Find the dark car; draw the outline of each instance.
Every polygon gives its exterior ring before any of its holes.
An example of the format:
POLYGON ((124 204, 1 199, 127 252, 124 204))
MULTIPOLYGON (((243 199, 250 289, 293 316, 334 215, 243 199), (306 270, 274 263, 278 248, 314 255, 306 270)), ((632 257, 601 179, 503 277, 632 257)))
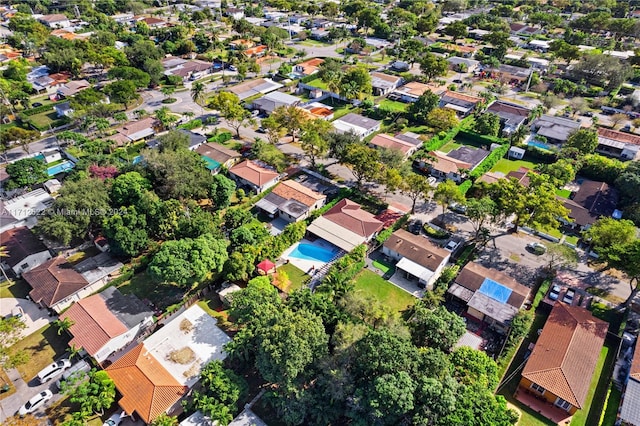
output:
POLYGON ((40 102, 36 102, 32 104, 32 107, 41 107, 43 104, 40 102))
POLYGON ((582 115, 586 117, 593 117, 594 115, 594 113, 589 111, 585 112, 582 115))
POLYGON ((452 83, 461 84, 463 83, 463 81, 459 79, 456 79, 452 81, 454 82, 452 83))
POLYGON ((423 223, 422 220, 414 220, 409 224, 408 228, 409 232, 413 233, 414 235, 418 235, 420 234, 423 227, 423 223))

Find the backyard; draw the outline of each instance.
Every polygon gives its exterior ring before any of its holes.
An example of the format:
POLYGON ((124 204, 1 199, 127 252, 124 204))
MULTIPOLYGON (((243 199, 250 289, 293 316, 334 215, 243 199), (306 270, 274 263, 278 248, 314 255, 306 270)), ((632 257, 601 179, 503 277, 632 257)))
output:
POLYGON ((23 350, 27 353, 29 361, 25 364, 17 366, 17 369, 26 382, 31 381, 36 375, 42 369, 64 355, 67 349, 70 337, 65 333, 59 335, 58 331, 54 325, 50 324, 24 338, 11 347, 8 351, 13 352, 23 350))
POLYGON ((413 305, 417 299, 409 293, 405 291, 385 280, 380 276, 373 272, 365 269, 358 274, 355 279, 355 291, 364 293, 376 299, 383 304, 392 308, 400 312, 404 311, 409 307, 413 305))
POLYGON ((154 281, 145 271, 135 275, 128 281, 126 281, 117 288, 124 294, 134 294, 142 300, 148 299, 159 309, 163 311, 168 307, 181 301, 186 292, 185 290, 175 285, 169 284, 160 284, 154 281))
POLYGON ((491 172, 499 172, 505 174, 505 175, 512 171, 515 171, 522 167, 524 167, 533 170, 536 164, 528 161, 522 160, 509 160, 504 158, 499 160, 496 164, 491 170, 491 172))
POLYGON ((407 109, 408 105, 407 103, 400 102, 387 99, 385 99, 379 103, 379 108, 382 109, 393 112, 403 112, 407 109))
POLYGON ((309 276, 303 271, 292 264, 288 263, 281 266, 277 268, 277 272, 285 272, 289 279, 289 283, 286 287, 281 290, 287 293, 290 293, 296 290, 301 289, 305 285, 309 278, 309 276))
POLYGON ((603 409, 603 405, 607 395, 610 376, 615 360, 616 351, 613 345, 606 343, 602 349, 595 370, 583 409, 577 411, 573 417, 571 422, 571 426, 598 425, 603 409))

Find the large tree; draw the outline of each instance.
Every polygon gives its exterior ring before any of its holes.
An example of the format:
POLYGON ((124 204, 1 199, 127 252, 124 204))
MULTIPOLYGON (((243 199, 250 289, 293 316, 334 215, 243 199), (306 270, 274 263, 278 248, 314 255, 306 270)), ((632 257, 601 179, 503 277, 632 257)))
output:
POLYGON ((617 246, 625 246, 631 243, 637 237, 637 231, 633 222, 629 220, 619 220, 609 217, 601 217, 584 233, 585 240, 589 242, 598 253, 608 258, 609 251, 615 253, 618 251, 617 246))
POLYGON ((214 238, 210 235, 203 235, 194 239, 188 238, 165 242, 154 256, 148 268, 149 272, 158 282, 173 283, 183 287, 195 281, 200 281, 210 273, 220 273, 228 256, 226 240, 214 238))
POLYGON ((500 128, 500 116, 490 112, 486 112, 478 116, 475 120, 474 126, 474 130, 478 133, 482 135, 494 136, 498 136, 500 128))
POLYGON ((411 213, 415 213, 415 207, 418 200, 423 199, 427 199, 433 189, 425 177, 416 173, 409 173, 406 175, 401 177, 400 190, 403 194, 407 196, 412 200, 411 213))
POLYGON ((437 107, 432 110, 427 114, 426 119, 426 124, 430 126, 437 132, 446 131, 456 126, 460 122, 453 110, 446 108, 441 108, 437 107))
POLYGON ((241 101, 236 94, 229 92, 219 92, 209 100, 209 106, 214 109, 219 111, 221 116, 226 120, 229 125, 233 127, 236 132, 236 137, 240 139, 240 128, 245 125, 250 124, 252 121, 251 113, 243 107, 241 101))
POLYGON ((10 348, 22 338, 22 331, 26 328, 26 324, 21 318, 13 316, 4 318, 0 318, 0 367, 7 368, 12 368, 18 365, 23 364, 29 361, 29 354, 23 350, 10 350, 10 348))
POLYGON ((108 94, 111 100, 124 105, 126 110, 133 100, 138 99, 138 95, 136 92, 136 87, 134 82, 127 80, 118 80, 113 82, 106 85, 103 91, 108 94))
POLYGON ((446 180, 439 184, 435 190, 433 196, 434 200, 442 207, 442 221, 445 222, 445 214, 447 209, 449 205, 453 203, 457 203, 461 204, 465 202, 465 197, 459 190, 455 182, 451 180, 446 180))
POLYGON ((106 219, 103 226, 105 235, 108 238, 111 250, 115 254, 128 257, 132 257, 141 253, 149 244, 149 237, 147 231, 147 223, 146 216, 138 212, 134 206, 127 208, 121 208, 119 212, 106 219))
POLYGON ((310 162, 312 167, 315 168, 317 159, 325 156, 329 149, 328 133, 333 127, 329 122, 322 119, 315 119, 311 120, 307 120, 302 126, 300 139, 301 143, 301 148, 310 162))
POLYGON ((608 88, 614 88, 619 86, 628 78, 633 74, 631 66, 612 56, 601 54, 595 54, 591 55, 587 55, 577 63, 573 65, 570 74, 575 80, 585 80, 590 83, 608 88))
POLYGON ((9 180, 6 185, 6 189, 9 190, 18 188, 27 187, 43 182, 49 178, 47 171, 47 167, 44 161, 36 158, 24 158, 6 166, 6 171, 9 176, 9 180))
POLYGON ((413 309, 413 313, 409 320, 409 325, 414 343, 418 346, 435 348, 445 352, 451 351, 451 349, 464 334, 466 330, 466 325, 460 316, 453 312, 448 311, 445 307, 441 306, 434 309, 430 309, 421 302, 417 302, 413 309))
POLYGON ((144 166, 154 189, 162 199, 205 199, 209 196, 213 180, 212 176, 204 166, 202 158, 196 153, 183 148, 175 151, 146 150, 144 154, 145 159, 144 166))
POLYGON ((361 188, 364 181, 374 179, 380 174, 379 157, 379 153, 375 149, 371 148, 366 145, 361 143, 350 145, 345 148, 341 162, 349 167, 355 177, 358 188, 361 188))
POLYGON ((485 229, 485 225, 494 221, 499 213, 496 203, 490 198, 490 197, 486 196, 481 198, 472 198, 466 201, 466 215, 474 230, 474 239, 478 240, 485 229))
POLYGON ((94 414, 98 414, 102 415, 106 409, 109 409, 115 400, 116 395, 115 384, 105 371, 98 371, 94 369, 85 375, 71 376, 75 379, 62 381, 61 389, 64 394, 69 395, 70 401, 80 406, 80 416, 85 420, 94 414))
POLYGON ((428 81, 432 79, 439 76, 445 75, 448 68, 448 62, 443 58, 437 56, 431 53, 427 52, 422 57, 419 62, 422 73, 428 81))
POLYGON ((565 147, 576 148, 580 153, 584 155, 588 154, 592 154, 595 150, 598 144, 598 137, 596 131, 591 129, 579 129, 571 134, 568 138, 565 147))
POLYGON ((292 136, 292 142, 295 142, 296 136, 308 119, 308 116, 304 110, 297 106, 291 105, 293 106, 282 106, 275 109, 271 116, 275 122, 279 124, 283 128, 292 136))
POLYGON ((426 123, 428 115, 432 110, 438 106, 439 102, 439 97, 435 94, 428 90, 418 98, 416 102, 411 103, 407 109, 407 113, 411 120, 411 121, 422 124, 426 123))

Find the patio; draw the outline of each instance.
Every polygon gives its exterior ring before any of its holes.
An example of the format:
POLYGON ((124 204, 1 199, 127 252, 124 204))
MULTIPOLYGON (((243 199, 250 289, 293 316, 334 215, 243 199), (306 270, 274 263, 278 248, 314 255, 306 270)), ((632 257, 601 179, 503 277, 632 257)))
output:
POLYGON ((518 387, 514 396, 516 400, 538 413, 559 425, 569 425, 571 422, 572 416, 567 412, 535 397, 535 396, 519 388, 518 387))

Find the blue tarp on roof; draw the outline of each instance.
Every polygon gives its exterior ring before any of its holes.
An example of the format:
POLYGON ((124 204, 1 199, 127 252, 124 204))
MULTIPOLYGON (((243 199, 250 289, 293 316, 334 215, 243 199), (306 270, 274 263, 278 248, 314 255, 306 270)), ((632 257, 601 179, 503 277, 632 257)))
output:
POLYGON ((486 277, 478 291, 483 294, 501 303, 506 303, 512 293, 511 289, 495 281, 486 277))

